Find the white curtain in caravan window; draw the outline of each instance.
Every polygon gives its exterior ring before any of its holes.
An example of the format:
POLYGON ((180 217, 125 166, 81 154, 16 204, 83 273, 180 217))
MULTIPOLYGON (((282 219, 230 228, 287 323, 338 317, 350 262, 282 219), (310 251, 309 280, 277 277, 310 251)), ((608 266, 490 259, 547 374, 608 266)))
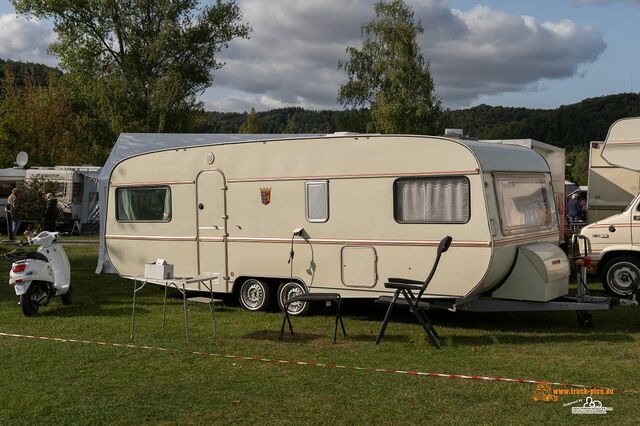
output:
POLYGON ((117 211, 117 218, 120 220, 124 220, 131 221, 136 220, 136 213, 133 200, 134 192, 130 190, 122 189, 117 190, 117 211))
POLYGON ((432 178, 399 180, 396 184, 396 207, 396 219, 400 222, 433 223, 466 223, 469 219, 470 204, 469 189, 469 182, 466 178, 455 177, 451 178, 432 178))
POLYGON ((171 200, 170 193, 167 189, 164 192, 164 207, 162 219, 164 221, 169 221, 171 218, 171 200))

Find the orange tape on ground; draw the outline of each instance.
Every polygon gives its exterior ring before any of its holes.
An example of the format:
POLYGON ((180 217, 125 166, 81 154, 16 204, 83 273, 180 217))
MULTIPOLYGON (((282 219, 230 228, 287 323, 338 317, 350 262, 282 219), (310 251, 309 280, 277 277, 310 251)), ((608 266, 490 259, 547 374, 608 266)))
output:
MULTIPOLYGON (((185 351, 154 346, 127 344, 77 339, 42 336, 25 335, 0 332, 0 336, 32 340, 50 341, 60 343, 72 343, 113 347, 179 353, 187 353, 193 355, 262 362, 272 364, 284 364, 333 369, 343 369, 404 375, 435 377, 453 379, 533 384, 545 384, 564 387, 600 389, 611 389, 611 388, 570 383, 554 382, 543 380, 517 379, 478 375, 469 375, 414 371, 380 368, 363 367, 347 365, 342 365, 309 361, 283 360, 251 356, 234 355, 197 351, 185 351)), ((626 390, 615 390, 616 393, 633 392, 626 390)))

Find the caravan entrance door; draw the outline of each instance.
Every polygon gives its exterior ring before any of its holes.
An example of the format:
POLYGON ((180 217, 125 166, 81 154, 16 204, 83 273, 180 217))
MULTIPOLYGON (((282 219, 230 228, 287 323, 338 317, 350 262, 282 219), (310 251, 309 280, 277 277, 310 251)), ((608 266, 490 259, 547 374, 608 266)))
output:
POLYGON ((228 291, 229 278, 228 273, 228 233, 227 226, 228 222, 227 207, 227 188, 225 174, 220 170, 216 169, 201 172, 197 177, 196 184, 197 231, 198 257, 198 274, 220 273, 219 287, 213 291, 228 291))

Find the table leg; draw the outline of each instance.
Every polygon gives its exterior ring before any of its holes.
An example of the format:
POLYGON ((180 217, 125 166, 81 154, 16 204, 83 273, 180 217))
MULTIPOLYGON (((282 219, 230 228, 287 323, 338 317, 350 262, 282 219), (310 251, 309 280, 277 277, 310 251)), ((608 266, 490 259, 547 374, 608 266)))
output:
POLYGON ((210 297, 211 297, 210 307, 212 316, 212 325, 213 337, 216 337, 216 330, 215 309, 215 305, 214 300, 213 287, 212 280, 209 280, 210 297))
POLYGON ((333 341, 334 345, 336 342, 337 334, 338 324, 340 317, 341 304, 340 297, 339 297, 335 299, 335 301, 336 307, 335 305, 336 311, 335 324, 334 328, 333 341))
POLYGON ((184 283, 182 285, 183 305, 185 320, 185 333, 187 341, 189 340, 188 329, 188 315, 187 308, 186 291, 184 283))

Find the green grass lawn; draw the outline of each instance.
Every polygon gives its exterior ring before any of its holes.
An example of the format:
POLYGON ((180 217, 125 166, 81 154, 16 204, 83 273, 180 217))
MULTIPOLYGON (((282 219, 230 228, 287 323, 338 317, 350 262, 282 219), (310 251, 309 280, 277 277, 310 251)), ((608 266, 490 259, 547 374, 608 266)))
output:
MULTIPOLYGON (((584 397, 563 395, 557 402, 534 402, 531 398, 536 385, 473 381, 269 363, 193 355, 193 351, 341 364, 366 367, 508 377, 586 384, 640 391, 640 310, 628 307, 593 313, 594 327, 587 330, 579 328, 574 313, 501 314, 435 313, 432 317, 445 345, 440 351, 431 346, 408 312, 398 311, 380 347, 373 344, 386 306, 352 302, 343 307, 348 337, 331 344, 332 311, 320 309, 313 316, 293 319, 296 335, 279 342, 280 312, 250 313, 242 310, 231 300, 217 312, 218 337, 210 337, 210 319, 207 305, 190 304, 190 343, 184 340, 180 299, 171 294, 167 329, 161 333, 162 289, 153 286, 142 291, 137 311, 136 344, 162 346, 176 351, 166 352, 0 337, 0 424, 127 424, 150 423, 209 424, 243 423, 258 424, 411 424, 433 422, 437 424, 580 423, 601 422, 604 416, 572 415, 570 407, 562 405, 584 397)), ((97 253, 96 246, 68 246, 74 285, 74 304, 65 306, 56 298, 35 318, 23 317, 12 289, 6 283, 9 265, 5 259, 0 260, 0 332, 129 343, 132 284, 115 276, 93 275, 97 253)), ((630 392, 595 398, 614 409, 605 418, 620 424, 637 424, 640 419, 637 408, 640 393, 630 392)))

